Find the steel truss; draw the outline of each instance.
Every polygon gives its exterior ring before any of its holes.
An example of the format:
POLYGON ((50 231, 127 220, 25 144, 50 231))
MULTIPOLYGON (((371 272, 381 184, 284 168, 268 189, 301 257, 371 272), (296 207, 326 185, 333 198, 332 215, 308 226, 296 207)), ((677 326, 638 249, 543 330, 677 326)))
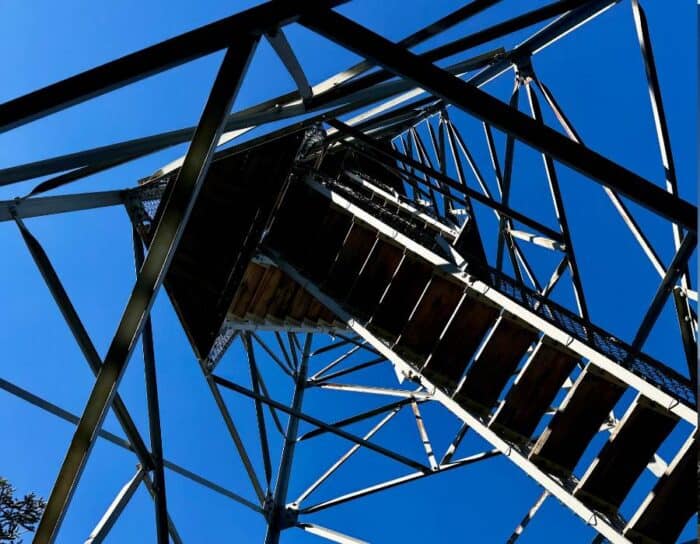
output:
MULTIPOLYGON (((335 542, 362 542, 356 538, 308 521, 317 512, 390 488, 504 454, 544 490, 508 541, 515 542, 547 497, 555 497, 610 542, 626 542, 623 520, 603 518, 575 497, 567 483, 554 480, 520 451, 428 380, 279 255, 268 251, 264 256, 301 283, 343 322, 325 328, 246 322, 228 323, 228 343, 239 343, 251 378, 245 386, 224 376, 228 362, 204 358, 198 363, 249 479, 246 492, 233 492, 163 457, 150 309, 166 275, 217 147, 271 122, 311 115, 281 132, 322 124, 327 128, 326 146, 350 148, 401 180, 406 194, 394 193, 355 171, 346 172, 357 184, 428 222, 443 233, 437 240, 450 259, 431 253, 409 238, 405 242, 453 274, 551 337, 560 337, 570 348, 693 426, 685 448, 692 447, 695 430, 697 292, 693 290, 688 262, 696 248, 697 208, 681 198, 647 21, 638 0, 630 2, 647 81, 665 179, 663 188, 586 147, 549 86, 539 79, 532 61, 538 52, 605 11, 627 2, 608 0, 562 0, 528 12, 417 55, 410 49, 497 4, 499 0, 476 0, 395 44, 331 10, 340 0, 319 0, 302 4, 270 2, 145 49, 0 105, 0 130, 4 132, 218 50, 226 51, 198 125, 0 170, 1 185, 52 175, 24 197, 0 203, 0 221, 14 222, 96 379, 83 413, 79 416, 2 379, 0 388, 77 426, 34 541, 53 542, 96 439, 101 438, 135 453, 140 464, 86 540, 101 543, 140 484, 153 496, 158 542, 182 542, 167 507, 166 473, 172 470, 264 517, 267 523, 266 543, 277 543, 283 530, 294 527, 335 542), (536 315, 567 277, 583 330, 593 335, 589 307, 556 170, 561 163, 599 185, 662 280, 622 361, 536 315), (141 202, 150 199, 159 203, 147 253, 134 230, 135 284, 104 361, 99 355, 47 255, 24 221, 34 217, 141 202), (150 177, 167 179, 150 198, 140 189, 39 197, 45 192, 184 142, 190 142, 187 154, 150 177), (552 228, 517 210, 510 201, 516 141, 540 152, 558 227, 552 228), (282 29, 297 23, 362 56, 366 60, 318 84, 312 86, 282 29), (240 111, 229 113, 260 39, 267 39, 297 86, 298 90, 240 111), (308 499, 363 447, 411 470, 404 475, 320 501, 308 499), (475 259, 486 261, 482 226, 476 220, 475 207, 490 209, 498 223, 495 271, 509 274, 539 296, 534 307, 523 309, 471 275, 475 259), (648 362, 640 352, 671 295, 688 364, 688 377, 648 362), (351 444, 348 450, 318 475, 296 496, 290 495, 295 449, 321 435, 333 435, 351 444), (149 417, 149 441, 143 439, 116 389, 139 339, 143 345, 149 417), (331 422, 308 413, 303 402, 307 390, 356 395, 358 399, 389 397, 391 402, 363 407, 357 413, 331 422), (676 252, 666 265, 624 199, 633 200, 668 222, 676 252), (383 445, 375 436, 401 412, 410 412, 424 457, 417 461, 395 445, 383 445), (436 451, 420 409, 429 403, 445 407, 445 417, 456 418, 454 438, 444 452, 436 451), (259 437, 256 453, 243 439, 225 397, 233 393, 253 402, 259 437), (459 109, 480 121, 491 164, 480 165, 453 114, 459 109), (435 63, 534 26, 532 35, 510 51, 500 47, 442 68, 435 63), (547 277, 538 276, 527 255, 534 245, 557 254, 558 264, 547 277), (480 89, 488 82, 511 72, 516 77, 508 105, 480 89), (344 380, 387 366, 399 379, 400 385, 348 383, 344 380), (290 380, 290 403, 271 397, 265 375, 274 367, 290 380), (461 457, 456 454, 466 436, 477 434, 490 446, 461 457), (100 428, 110 407, 124 430, 126 441, 100 428), (277 467, 272 461, 271 442, 280 435, 283 451, 277 467), (507 135, 502 161, 498 153, 494 131, 507 135), (374 425, 362 435, 346 428, 366 422, 374 425), (543 107, 555 116, 560 127, 547 127, 543 107), (518 111, 522 93, 527 98, 528 114, 518 111), (261 480, 255 461, 259 452, 264 474, 261 480), (636 357, 642 364, 624 366, 636 357)), ((365 219, 395 238, 402 236, 374 216, 365 219)), ((660 476, 667 465, 658 457, 648 468, 660 476)), ((614 430, 619 418, 612 412, 605 433, 614 430)), ((324 190, 335 199, 344 199, 329 183, 324 190)))

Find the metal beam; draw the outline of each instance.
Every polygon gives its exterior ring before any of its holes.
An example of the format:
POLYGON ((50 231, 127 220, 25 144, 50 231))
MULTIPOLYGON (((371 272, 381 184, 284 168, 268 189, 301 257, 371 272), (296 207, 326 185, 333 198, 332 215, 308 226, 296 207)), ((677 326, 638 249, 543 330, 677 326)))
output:
MULTIPOLYGON (((270 509, 267 518, 268 524, 264 542, 268 544, 278 544, 281 531, 287 526, 287 522, 284 518, 286 511, 286 504, 293 460, 297 442, 297 438, 300 419, 297 414, 301 411, 308 371, 309 355, 312 338, 312 334, 307 334, 305 340, 302 356, 297 367, 295 386, 279 467, 270 509)), ((254 400, 259 403, 263 398, 257 391, 254 400)), ((294 345, 290 337, 290 347, 295 355, 294 345)))
POLYGON ((528 232, 514 229, 509 229, 508 232, 513 237, 547 249, 559 251, 565 251, 566 247, 563 243, 528 232))
MULTIPOLYGON (((355 345, 344 353, 329 363, 310 377, 308 382, 314 382, 322 379, 324 374, 325 374, 343 361, 347 359, 351 356, 356 352, 361 349, 361 345, 355 345)), ((335 345, 339 346, 344 345, 349 342, 344 341, 335 345)), ((323 351, 319 350, 313 354, 318 354, 323 353, 323 351)))
POLYGON ((309 99, 313 96, 313 91, 300 64, 285 35, 282 28, 277 28, 276 30, 265 33, 266 37, 296 84, 301 98, 305 101, 309 99))
MULTIPOLYGON (((182 538, 181 538, 172 518, 168 515, 168 528, 169 534, 173 544, 183 544, 182 538)), ((155 499, 155 491, 153 487, 153 484, 148 474, 143 478, 144 485, 149 494, 154 501, 155 499)))
POLYGON ((587 148, 572 141, 558 132, 505 105, 499 100, 437 67, 375 33, 333 11, 306 14, 300 19, 303 25, 325 37, 415 83, 436 96, 483 120, 595 181, 622 193, 652 211, 694 232, 697 226, 697 207, 672 195, 649 181, 587 148))
POLYGON ((666 273, 654 296, 631 345, 636 349, 641 349, 648 337, 676 283, 686 269, 688 260, 696 248, 697 242, 697 237, 694 232, 688 232, 685 237, 668 268, 666 273))
POLYGON ((50 215, 120 205, 124 203, 124 192, 120 190, 112 191, 95 192, 39 198, 16 199, 0 201, 0 222, 11 221, 15 215, 25 219, 33 217, 50 215))
POLYGON ((369 361, 357 364, 352 366, 323 376, 314 380, 314 385, 321 383, 361 370, 372 367, 387 361, 382 355, 369 361))
POLYGON ((438 471, 420 472, 416 472, 390 480, 350 493, 301 509, 299 513, 308 514, 322 510, 381 491, 412 481, 433 475, 440 474, 449 470, 472 464, 495 456, 502 452, 495 450, 491 450, 453 461, 453 462, 440 466, 438 471))
POLYGON ((298 523, 296 526, 309 533, 340 544, 369 544, 368 542, 352 537, 331 529, 314 524, 308 523, 298 523))
MULTIPOLYGON (((260 400, 255 400, 255 407, 261 451, 268 490, 271 484, 272 474, 272 466, 270 456, 269 444, 263 408, 260 400)), ((260 395, 260 388, 259 375, 249 334, 242 335, 242 341, 247 358, 253 390, 260 395)))
MULTIPOLYGON (((649 94, 656 130, 658 143, 665 175, 666 190, 671 194, 678 196, 678 188, 676 170, 671 145, 670 136, 661 93, 661 89, 655 62, 650 34, 645 13, 638 0, 632 0, 631 6, 640 48, 644 62, 648 85, 649 94)), ((676 250, 680 248, 684 232, 674 223, 672 227, 674 243, 676 250)), ((684 288, 689 289, 689 272, 686 264, 683 270, 681 281, 684 288)))
POLYGON ((125 86, 182 64, 237 44, 241 41, 258 38, 260 33, 279 25, 284 25, 298 18, 300 11, 313 10, 339 5, 348 0, 309 0, 302 5, 298 3, 268 2, 117 59, 4 103, 0 105, 0 133, 125 86))
POLYGON ((267 353, 270 357, 279 367, 283 372, 294 379, 293 373, 293 369, 292 369, 284 363, 281 360, 260 338, 254 331, 252 336, 256 341, 267 353))
MULTIPOLYGON (((473 0, 467 5, 459 8, 453 12, 403 39, 398 44, 403 47, 409 48, 419 44, 431 38, 481 12, 502 0, 473 0)), ((373 67, 372 62, 363 61, 315 85, 312 92, 316 95, 324 95, 331 90, 343 87, 346 93, 348 88, 347 82, 368 71, 373 67)))
POLYGON ((525 528, 530 522, 534 516, 543 504, 549 495, 549 492, 545 490, 537 500, 521 521, 507 541, 507 544, 514 544, 522 534, 525 528))
POLYGON ((688 303, 688 296, 684 292, 681 287, 675 287, 673 290, 674 301, 687 365, 690 377, 692 382, 697 385, 698 363, 697 338, 697 325, 693 317, 691 309, 688 303))
POLYGON ((388 396, 411 399, 430 400, 431 394, 426 392, 398 389, 394 388, 371 386, 352 384, 330 383, 313 384, 322 389, 326 389, 351 392, 356 393, 363 393, 375 395, 388 396))
MULTIPOLYGON (((662 263, 658 255, 627 207, 618 195, 608 187, 603 187, 606 194, 648 258, 661 277, 665 275, 665 267, 662 263)), ((571 139, 579 143, 583 144, 583 142, 571 123, 564 113, 548 87, 538 79, 534 79, 536 84, 550 108, 555 115, 560 125, 571 139)))
MULTIPOLYGON (((122 488, 108 508, 103 516, 88 537, 84 544, 98 544, 102 543, 113 526, 136 491, 139 485, 146 475, 145 470, 140 466, 134 475, 122 488)), ((167 532, 166 534, 166 543, 167 541, 167 532)))
POLYGON ((221 414, 227 429, 230 435, 248 476, 254 491, 261 504, 265 499, 265 493, 256 473, 241 437, 234 423, 230 413, 224 401, 220 391, 212 375, 207 373, 203 365, 201 365, 205 375, 206 382, 209 387, 218 409, 221 414))
MULTIPOLYGON (((507 20, 469 35, 430 50, 419 55, 428 62, 433 63, 508 35, 586 4, 591 0, 561 0, 507 20)), ((385 69, 375 72, 358 80, 347 83, 337 89, 335 93, 326 93, 325 97, 319 97, 318 103, 331 98, 348 89, 360 88, 382 82, 392 77, 392 71, 385 69)), ((378 64, 375 59, 367 58, 366 62, 371 65, 378 64)), ((407 47, 404 43, 399 42, 396 46, 407 47)))
MULTIPOLYGON (((144 361, 144 368, 151 449, 153 464, 153 487, 155 494, 155 512, 157 540, 158 544, 168 544, 168 516, 163 457, 160 414, 152 323, 150 315, 148 315, 144 325, 141 339, 144 361)), ((139 234, 134 227, 132 230, 136 273, 140 270, 145 259, 143 245, 139 234)))
POLYGON ((453 457, 456 451, 469 429, 468 425, 463 422, 455 437, 450 444, 446 450, 439 464, 442 465, 449 463, 453 457))
MULTIPOLYGON (((74 425, 78 424, 80 417, 18 386, 0 378, 0 388, 13 395, 55 416, 74 425)), ((237 494, 171 461, 164 459, 164 466, 170 470, 192 481, 210 489, 239 503, 261 514, 263 510, 257 505, 237 494)), ((126 440, 108 431, 102 429, 98 432, 98 436, 119 447, 134 453, 134 447, 126 440)))
POLYGON ((590 3, 590 0, 559 0, 496 24, 436 48, 424 55, 425 60, 432 62, 437 61, 519 31, 590 3))
MULTIPOLYGON (((156 227, 151 245, 104 361, 53 488, 44 513, 36 531, 36 543, 51 543, 54 539, 91 450, 96 435, 107 412, 157 293, 167 272, 213 155, 214 146, 222 129, 223 120, 230 109, 258 40, 244 37, 238 38, 225 55, 182 169, 172 184, 172 188, 162 206, 164 211, 156 227)), ((18 106, 10 110, 22 112, 22 108, 18 106)))
MULTIPOLYGON (((560 189, 556 167, 550 155, 542 153, 544 165, 556 217, 560 227, 566 251, 573 287, 574 293, 580 316, 589 321, 589 315, 580 273, 571 237, 567 215, 560 189)), ((544 125, 544 120, 539 102, 529 81, 526 84, 526 92, 528 97, 533 118, 544 125)))
MULTIPOLYGON (((377 415, 399 408, 412 402, 412 399, 402 399, 402 400, 383 405, 365 412, 339 420, 329 424, 332 427, 337 428, 356 423, 377 415)), ((305 433, 298 438, 298 441, 302 441, 327 433, 328 431, 321 428, 317 428, 305 433)))
POLYGON ((429 471, 429 469, 421 464, 385 448, 362 439, 339 428, 335 428, 328 424, 316 418, 290 408, 281 403, 269 398, 264 397, 235 383, 218 376, 213 376, 216 383, 233 391, 253 399, 257 398, 281 411, 294 416, 315 426, 325 429, 331 433, 363 446, 392 459, 421 471, 429 471))
MULTIPOLYGON (((346 144, 367 153, 366 148, 375 153, 366 155, 376 161, 383 163, 388 159, 404 163, 412 168, 438 180, 448 187, 507 216, 543 233, 553 239, 560 240, 561 234, 538 222, 468 187, 465 187, 458 182, 430 168, 406 155, 392 149, 382 147, 375 140, 352 127, 337 120, 327 120, 328 124, 352 137, 353 141, 347 141, 346 144), (377 154, 382 158, 376 158, 377 154)), ((409 176, 421 183, 427 182, 408 172, 397 171, 397 175, 409 176)), ((436 192, 445 192, 441 187, 432 187, 436 192)))
MULTIPOLYGON (((295 509, 298 509, 300 504, 347 461, 352 456, 360 449, 361 445, 358 442, 351 447, 342 455, 318 478, 293 501, 290 506, 295 509)), ((387 414, 366 433, 362 438, 364 440, 369 440, 382 428, 399 413, 401 406, 396 406, 387 414)))
MULTIPOLYGON (((492 199, 491 193, 471 153, 464 142, 460 133, 453 125, 451 121, 448 121, 448 133, 450 137, 450 142, 453 146, 453 139, 457 144, 462 154, 467 161, 477 182, 483 193, 487 198, 492 199)), ((511 255, 515 257, 520 265, 524 270, 534 288, 539 291, 541 288, 539 283, 515 238, 514 232, 521 232, 508 229, 507 233, 512 249, 511 255)), ((500 191, 500 184, 501 176, 500 165, 497 157, 491 129, 486 123, 483 123, 486 141, 492 166, 497 183, 500 191)), ((560 241, 535 236, 533 243, 539 244, 541 239, 547 241, 542 243, 556 244, 561 248, 565 247, 560 241)), ((500 224, 501 213, 495 209, 493 211, 500 224)), ((513 262, 514 269, 518 270, 518 264, 513 262)), ((459 158, 455 156, 455 162, 460 163, 459 158)))
POLYGON ((431 468, 433 471, 437 471, 439 468, 428 433, 426 429, 425 424, 417 403, 415 399, 410 403, 421 442, 423 446, 431 468))
MULTIPOLYGON (((102 361, 90 337, 48 256, 39 242, 30 232, 20 217, 14 217, 20 233, 32 256, 36 265, 77 343, 85 359, 93 374, 97 377, 103 365, 102 361)), ((142 466, 149 471, 153 463, 152 457, 142 438, 121 397, 117 393, 112 404, 115 414, 142 466)))
MULTIPOLYGON (((496 175, 496 184, 501 197, 501 203, 507 206, 509 205, 511 184, 515 151, 515 138, 509 133, 506 139, 502 176, 496 175)), ((503 260, 503 252, 506 241, 514 273, 517 279, 522 283, 522 276, 515 257, 512 238, 508 234, 508 228, 512 226, 510 218, 500 215, 499 222, 496 261, 496 269, 502 272, 503 260)), ((518 108, 521 82, 519 77, 515 77, 514 86, 508 106, 517 112, 518 108)), ((493 165, 498 163, 498 156, 492 142, 489 138, 489 151, 493 165)), ((500 173, 501 169, 497 166, 495 173, 500 173)))
MULTIPOLYGON (((262 375, 256 361, 254 356, 248 359, 251 373, 251 379, 257 381, 262 394, 269 397, 270 395, 262 375)), ((275 425, 281 436, 284 437, 285 433, 281 422, 275 409, 269 406, 268 409, 275 425)), ((251 354, 254 354, 254 349, 251 341, 250 346, 251 354)))

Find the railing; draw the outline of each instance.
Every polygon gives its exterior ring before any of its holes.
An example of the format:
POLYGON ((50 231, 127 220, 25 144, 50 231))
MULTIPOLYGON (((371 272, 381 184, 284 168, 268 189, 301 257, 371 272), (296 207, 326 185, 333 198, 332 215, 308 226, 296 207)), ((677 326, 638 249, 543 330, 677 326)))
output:
POLYGON ((634 373, 686 405, 695 407, 696 403, 695 391, 692 383, 689 379, 658 361, 643 353, 634 351, 629 345, 556 303, 545 298, 506 275, 491 268, 486 269, 487 278, 481 278, 492 287, 521 305, 526 307, 541 317, 602 354, 621 366, 634 373))
MULTIPOLYGON (((696 394, 691 380, 660 362, 643 353, 633 350, 629 345, 558 304, 546 298, 510 277, 490 267, 481 267, 469 271, 498 291, 607 357, 611 360, 652 384, 679 401, 694 408, 696 404, 696 394)), ((335 190, 339 190, 361 207, 367 209, 398 231, 438 254, 443 254, 435 239, 436 230, 432 230, 425 222, 402 214, 396 214, 358 188, 352 188, 352 182, 327 179, 323 181, 335 190)), ((136 228, 146 233, 154 216, 167 179, 161 179, 135 189, 127 200, 127 208, 136 228)), ((220 338, 219 351, 225 350, 228 338, 220 338)))
MULTIPOLYGON (((536 314, 607 357, 618 364, 649 382, 681 402, 692 407, 696 407, 696 393, 691 380, 671 368, 643 353, 633 350, 629 345, 600 328, 585 320, 559 304, 542 296, 513 278, 491 267, 481 265, 477 268, 469 268, 471 273, 500 292, 536 314)), ((377 213, 377 217, 423 246, 438 254, 444 254, 436 245, 434 237, 428 240, 430 233, 415 222, 403 221, 397 218, 384 218, 389 214, 376 202, 370 202, 372 211, 377 213)), ((352 190, 349 186, 353 183, 349 180, 345 182, 335 181, 330 183, 334 188, 342 189, 345 195, 352 190)), ((355 202, 362 207, 362 194, 357 192, 355 202)), ((439 221, 439 217, 428 208, 423 211, 439 221)), ((372 180, 366 177, 369 182, 380 184, 377 180, 372 180)))

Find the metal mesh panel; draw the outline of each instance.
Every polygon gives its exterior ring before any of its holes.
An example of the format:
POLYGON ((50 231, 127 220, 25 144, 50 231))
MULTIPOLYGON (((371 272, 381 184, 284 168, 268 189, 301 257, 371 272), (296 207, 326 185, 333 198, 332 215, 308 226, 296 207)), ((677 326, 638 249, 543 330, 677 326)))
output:
POLYGON ((230 322, 224 322, 220 331, 213 345, 207 358, 208 364, 215 364, 223 355, 231 343, 236 338, 237 330, 230 322))
POLYGON ((170 179, 170 174, 164 177, 131 190, 125 200, 125 206, 134 226, 144 240, 150 240, 150 230, 164 191, 167 184, 170 179))
MULTIPOLYGON (((349 200, 396 230, 435 253, 442 255, 443 251, 438 244, 436 238, 438 231, 416 216, 393 203, 389 203, 368 190, 364 190, 358 185, 351 182, 344 178, 338 180, 330 178, 324 178, 319 180, 349 200)), ((362 173, 356 173, 365 177, 362 173)))
POLYGON ((677 372, 643 353, 633 351, 630 346, 557 304, 548 300, 509 277, 493 269, 488 269, 488 284, 516 302, 526 307, 544 319, 568 333, 574 338, 588 345, 616 363, 644 379, 681 402, 690 406, 695 406, 695 394, 690 380, 677 372))

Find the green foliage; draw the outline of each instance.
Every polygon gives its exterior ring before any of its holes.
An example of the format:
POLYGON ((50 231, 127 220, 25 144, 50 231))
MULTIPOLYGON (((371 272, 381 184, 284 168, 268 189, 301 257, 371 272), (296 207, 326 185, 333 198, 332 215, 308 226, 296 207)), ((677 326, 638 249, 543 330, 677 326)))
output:
POLYGON ((35 530, 35 525, 40 519, 46 504, 44 500, 33 493, 27 494, 23 498, 15 497, 15 489, 8 481, 0 476, 0 542, 9 542, 18 544, 22 542, 20 535, 35 530))

